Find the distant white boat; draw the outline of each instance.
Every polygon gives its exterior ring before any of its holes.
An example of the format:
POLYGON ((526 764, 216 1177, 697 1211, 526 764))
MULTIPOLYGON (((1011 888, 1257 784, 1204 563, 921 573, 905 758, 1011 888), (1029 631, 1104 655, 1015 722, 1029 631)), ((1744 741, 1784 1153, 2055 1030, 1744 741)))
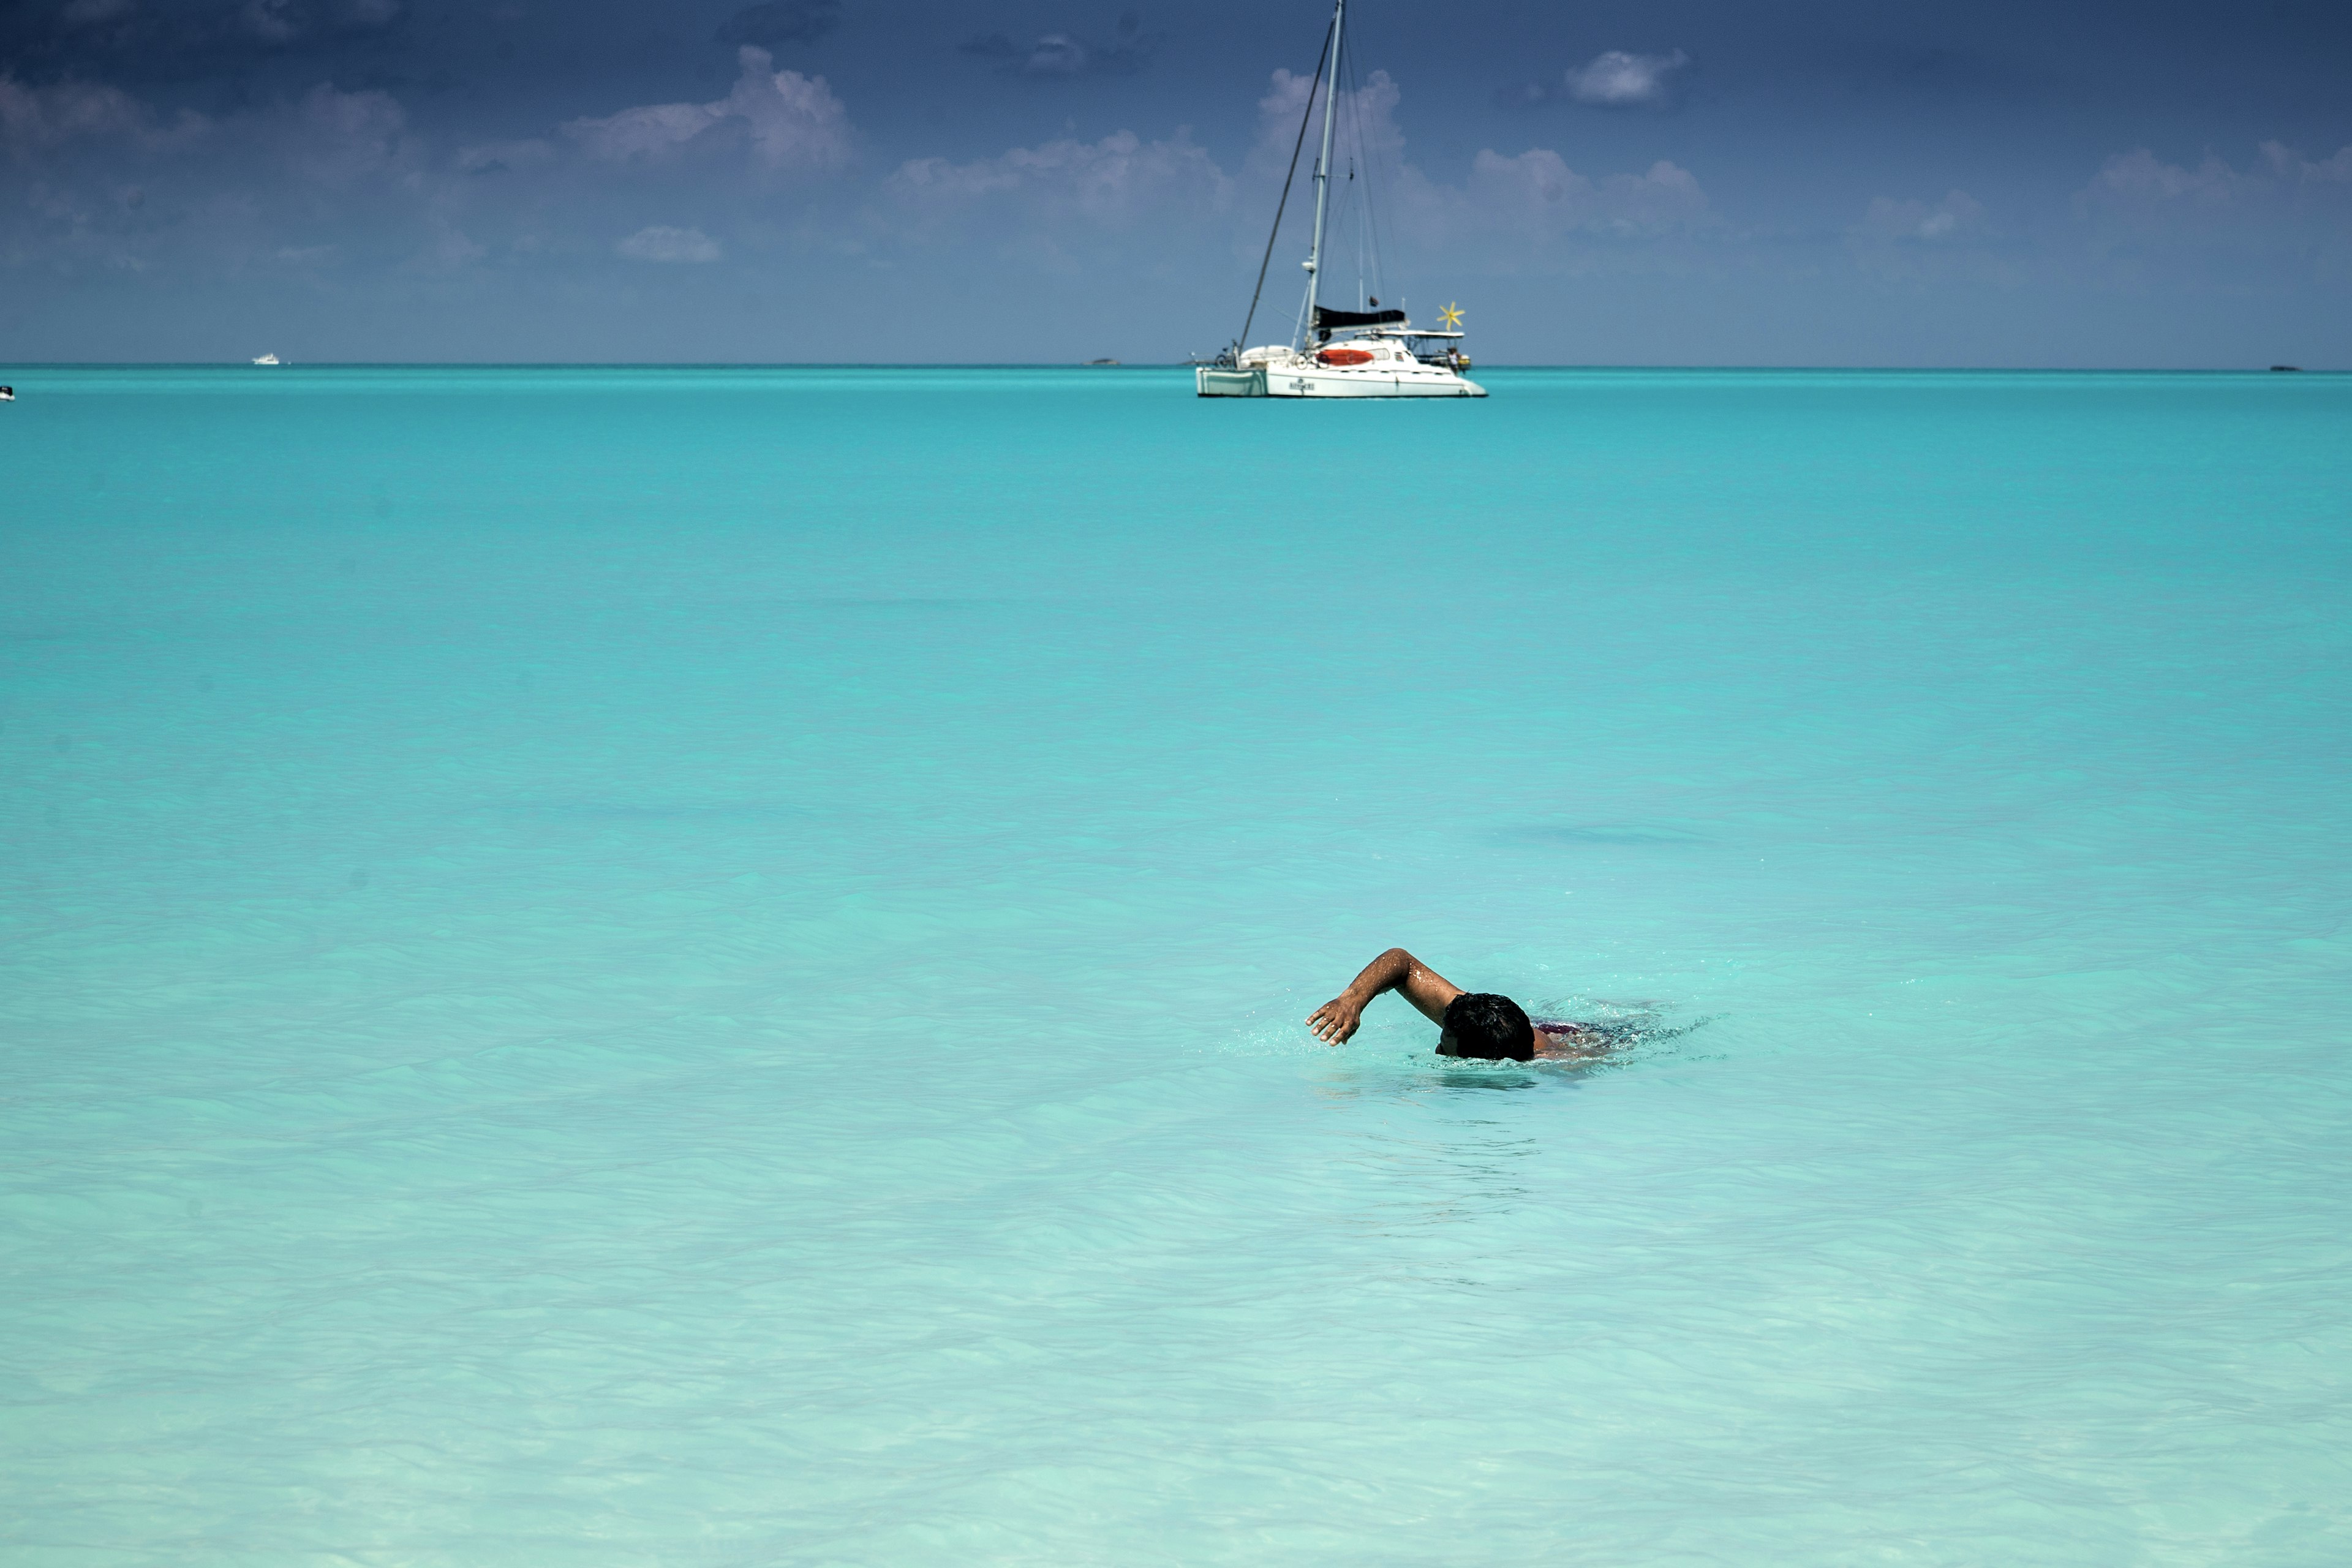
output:
POLYGON ((0 385, 0 401, 14 401, 16 395, 11 386, 0 385))
POLYGON ((265 365, 271 366, 278 365, 280 362, 273 352, 253 359, 251 363, 257 366, 265 365))
MULTIPOLYGON (((1196 392, 1203 397, 1486 397, 1486 390, 1463 374, 1471 363, 1461 352, 1460 310, 1448 306, 1437 329, 1415 329, 1402 309, 1380 309, 1378 297, 1369 299, 1370 310, 1335 310, 1320 303, 1334 140, 1334 110, 1343 94, 1346 0, 1336 0, 1325 49, 1308 89, 1309 115, 1319 87, 1322 100, 1321 150, 1313 170, 1316 205, 1303 306, 1290 342, 1246 347, 1291 186, 1286 177, 1243 333, 1213 362, 1195 364, 1196 392)), ((1352 163, 1349 177, 1358 218, 1372 239, 1368 206, 1369 177, 1359 185, 1352 163)), ((1294 174, 1308 122, 1303 113, 1290 168, 1294 174)))

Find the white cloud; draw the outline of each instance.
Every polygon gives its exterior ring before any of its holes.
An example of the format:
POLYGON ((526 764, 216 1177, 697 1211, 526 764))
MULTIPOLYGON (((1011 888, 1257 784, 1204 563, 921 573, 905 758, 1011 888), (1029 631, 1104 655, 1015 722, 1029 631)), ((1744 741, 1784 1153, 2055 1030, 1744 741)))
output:
MULTIPOLYGON (((1269 92, 1259 100, 1259 134, 1249 161, 1255 169, 1279 176, 1288 165, 1295 147, 1299 146, 1300 124, 1318 114, 1322 93, 1317 90, 1311 106, 1308 97, 1315 79, 1279 68, 1271 74, 1269 92)), ((1339 119, 1360 129, 1355 146, 1375 159, 1391 161, 1401 155, 1404 139, 1394 117, 1402 91, 1385 70, 1374 70, 1353 94, 1340 99, 1339 119)), ((1301 151, 1302 168, 1311 166, 1312 151, 1301 151)), ((1310 122, 1307 139, 1315 135, 1310 122)))
POLYGON ((2280 142, 2269 141, 2261 144, 2260 150, 2274 175, 2302 184, 2352 184, 2352 144, 2340 149, 2332 156, 2318 162, 2306 161, 2280 142))
POLYGON ((0 132, 14 144, 49 144, 76 137, 136 133, 145 124, 143 107, 117 88, 64 81, 46 88, 25 88, 10 77, 0 76, 0 132))
MULTIPOLYGON (((401 14, 401 0, 245 0, 236 12, 236 24, 249 37, 269 46, 285 46, 301 38, 337 32, 378 30, 387 26, 401 14)), ((129 0, 73 0, 72 9, 103 9, 110 16, 130 9, 129 0)))
POLYGON ((717 124, 721 117, 710 105, 677 103, 632 108, 604 119, 580 119, 563 124, 562 132, 579 142, 590 155, 617 162, 649 156, 687 142, 717 124))
POLYGON ((2161 162, 2146 147, 2109 158, 2089 189, 2094 198, 2132 204, 2162 203, 2187 200, 2209 205, 2227 205, 2244 179, 2223 160, 2210 153, 2194 169, 2161 162))
POLYGON ((763 51, 748 47, 741 51, 742 74, 725 103, 725 112, 741 118, 750 127, 753 147, 771 167, 836 169, 848 161, 851 150, 845 110, 822 78, 808 78, 789 70, 769 73, 770 57, 763 51))
POLYGON ((289 0, 247 0, 239 14, 239 19, 247 32, 265 43, 282 44, 290 41, 299 31, 288 14, 289 0))
POLYGON ((2097 255, 2134 286, 2165 275, 2198 279, 2242 289, 2256 279, 2352 279, 2352 146, 2314 161, 2274 141, 2262 144, 2257 158, 2242 169, 2210 152, 2193 164, 2168 163, 2144 147, 2110 157, 2074 198, 2074 211, 2097 255))
POLYGON ((1688 57, 1678 49, 1668 55, 1645 55, 1619 50, 1606 51, 1581 67, 1570 68, 1565 74, 1565 87, 1570 97, 1580 102, 1605 107, 1655 107, 1666 101, 1668 92, 1667 76, 1688 64, 1688 57))
POLYGON ((1300 122, 1309 109, 1309 95, 1317 79, 1279 68, 1271 73, 1269 91, 1259 102, 1261 142, 1278 146, 1286 157, 1300 122))
POLYGON ((1884 242, 1948 243, 1982 229, 1984 207, 1963 191, 1954 189, 1937 203, 1875 197, 1854 232, 1856 238, 1884 242))
POLYGON ((465 174, 484 174, 502 171, 518 172, 544 165, 553 160, 556 152, 551 144, 540 138, 478 144, 460 149, 456 157, 457 169, 465 174))
POLYGON ((23 86, 11 76, 0 73, 0 144, 20 162, 35 150, 82 139, 117 138, 151 149, 165 148, 194 140, 211 127, 204 117, 184 110, 169 128, 158 128, 144 105, 115 87, 68 80, 37 88, 23 86))
POLYGON ((436 225, 436 234, 424 258, 430 264, 446 268, 463 268, 487 255, 487 248, 445 220, 436 225))
POLYGON ((125 16, 131 10, 131 0, 70 0, 60 14, 60 20, 69 28, 100 26, 125 16))
POLYGON ((635 107, 602 119, 585 118, 566 122, 561 129, 593 156, 618 163, 657 159, 722 126, 746 135, 757 157, 771 168, 828 172, 846 164, 852 152, 845 108, 822 77, 810 78, 791 70, 775 71, 768 51, 748 45, 739 51, 740 75, 727 98, 706 103, 675 103, 635 107))
POLYGON ((1086 47, 1068 35, 1056 33, 1040 36, 1024 64, 1024 69, 1034 74, 1055 75, 1074 75, 1082 72, 1089 62, 1086 47))
POLYGON ((2340 223, 2348 216, 2347 197, 2352 197, 2352 145, 2319 162, 2307 160, 2276 141, 2262 143, 2259 162, 2242 170, 2210 153, 2193 166, 2166 163, 2145 147, 2110 157, 2074 200, 2079 216, 2137 228, 2194 229, 2211 233, 2252 232, 2287 221, 2340 223))
POLYGON ((298 166, 312 177, 337 184, 365 174, 399 172, 413 164, 416 149, 405 135, 406 115, 401 105, 387 93, 374 89, 345 93, 322 81, 300 100, 298 121, 289 133, 298 166))
POLYGON ((635 259, 662 263, 706 263, 719 260, 722 252, 719 242, 697 228, 656 226, 646 227, 618 242, 615 248, 619 255, 635 259))
MULTIPOLYGON (((896 208, 888 222, 902 232, 1002 222, 1006 252, 1058 268, 1076 267, 1085 233, 1133 228, 1165 237, 1151 259, 1172 268, 1181 257, 1222 251, 1255 268, 1303 114, 1310 112, 1310 78, 1277 69, 1259 104, 1261 124, 1237 181, 1182 132, 1158 142, 1124 131, 1097 141, 1057 140, 968 163, 925 157, 902 163, 887 183, 896 208)), ((1397 82, 1376 70, 1340 105, 1358 175, 1375 181, 1384 252, 1382 296, 1431 269, 1586 267, 1601 256, 1633 258, 1637 247, 1723 231, 1696 175, 1670 161, 1657 161, 1639 172, 1588 174, 1572 170, 1557 152, 1537 148, 1509 157, 1490 149, 1477 154, 1457 183, 1434 179, 1407 159, 1397 82)), ((1286 265, 1296 266, 1314 196, 1302 179, 1292 191, 1286 231, 1299 247, 1286 265)), ((1333 243, 1353 256, 1353 203, 1344 203, 1333 243)))
POLYGON ((1883 281, 1917 285, 1958 281, 2011 285, 2021 279, 2014 257, 1997 247, 1982 203, 1955 188, 1935 202, 1914 198, 1875 197, 1845 236, 1853 261, 1863 272, 1883 281))
POLYGON ((1121 16, 1117 42, 1097 43, 1063 31, 1043 34, 1028 46, 1018 45, 1004 33, 992 33, 969 38, 961 47, 965 55, 996 60, 1006 71, 1031 77, 1072 77, 1089 74, 1120 74, 1139 68, 1152 51, 1152 42, 1138 36, 1139 19, 1131 10, 1121 16))
POLYGON ((1570 169, 1557 152, 1533 148, 1512 158, 1486 149, 1476 155, 1463 199, 1465 217, 1507 230, 1538 234, 1577 233, 1598 238, 1633 239, 1690 231, 1712 220, 1706 195, 1691 172, 1663 159, 1640 174, 1616 174, 1595 179, 1570 169))
POLYGON ((1065 139, 1008 152, 999 157, 960 164, 937 157, 907 161, 889 179, 890 190, 900 201, 933 215, 951 206, 1017 199, 1034 205, 1076 213, 1099 223, 1119 224, 1171 205, 1189 211, 1213 208, 1224 201, 1229 183, 1209 154, 1181 132, 1173 140, 1147 142, 1123 130, 1093 142, 1065 139))
MULTIPOLYGON (((1438 182, 1405 159, 1406 139, 1398 120, 1402 89, 1385 71, 1374 71, 1341 107, 1342 120, 1360 131, 1351 141, 1381 177, 1399 230, 1435 242, 1468 232, 1530 237, 1577 234, 1594 238, 1631 238, 1691 231, 1714 223, 1706 195, 1691 172, 1662 160, 1644 172, 1593 177, 1575 172, 1556 151, 1534 148, 1510 157, 1490 149, 1475 155, 1465 184, 1455 186, 1438 182)), ((1289 161, 1302 115, 1308 111, 1309 79, 1278 69, 1260 104, 1260 130, 1250 164, 1261 178, 1280 174, 1289 161)))

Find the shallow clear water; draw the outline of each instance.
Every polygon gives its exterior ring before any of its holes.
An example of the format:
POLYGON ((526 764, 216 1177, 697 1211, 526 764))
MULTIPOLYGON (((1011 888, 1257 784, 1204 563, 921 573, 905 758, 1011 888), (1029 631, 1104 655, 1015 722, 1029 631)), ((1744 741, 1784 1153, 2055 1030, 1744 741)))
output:
POLYGON ((0 1553, 11 1563, 2322 1563, 2352 1556, 2352 1073, 2344 1006, 2352 989, 2352 377, 1492 373, 1483 405, 1297 406, 1198 402, 1171 371, 18 371, 0 438, 0 1553), (1297 1022, 1392 942, 1465 984, 1632 1026, 1638 1041, 1601 1069, 1454 1066, 1394 998, 1335 1053, 1297 1022))

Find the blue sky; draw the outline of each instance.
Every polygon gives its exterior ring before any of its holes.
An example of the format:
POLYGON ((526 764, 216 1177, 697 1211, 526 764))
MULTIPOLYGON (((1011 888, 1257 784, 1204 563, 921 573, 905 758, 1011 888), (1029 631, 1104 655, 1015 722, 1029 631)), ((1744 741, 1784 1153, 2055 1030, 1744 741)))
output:
MULTIPOLYGON (((290 360, 1162 361, 1213 350, 1238 331, 1328 7, 1311 0, 1185 5, 771 0, 651 5, 540 0, 0 0, 0 360, 231 360, 271 349, 290 360)), ((1456 300, 1487 363, 1964 365, 2352 366, 2352 7, 2339 3, 1762 5, 1723 0, 1566 6, 1360 0, 1352 21, 1356 149, 1380 212, 1380 285, 1422 317, 1456 300)), ((1286 234, 1255 341, 1286 332, 1305 243, 1286 234)))

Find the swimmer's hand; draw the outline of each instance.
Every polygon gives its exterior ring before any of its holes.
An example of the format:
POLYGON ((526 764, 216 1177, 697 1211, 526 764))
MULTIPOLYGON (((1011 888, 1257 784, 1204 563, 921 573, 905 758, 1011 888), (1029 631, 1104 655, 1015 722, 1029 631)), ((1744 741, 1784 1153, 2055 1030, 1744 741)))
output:
POLYGON ((1394 988, 1431 1022, 1443 1025, 1445 1008, 1462 992, 1401 948, 1391 948, 1371 961, 1342 994, 1312 1014, 1307 1023, 1317 1037, 1332 1046, 1343 1044, 1357 1032, 1365 1005, 1383 993, 1394 988))
POLYGON ((1358 1031, 1366 999, 1360 999, 1351 993, 1344 993, 1317 1010, 1307 1021, 1311 1031, 1325 1043, 1334 1046, 1342 1045, 1358 1031))

